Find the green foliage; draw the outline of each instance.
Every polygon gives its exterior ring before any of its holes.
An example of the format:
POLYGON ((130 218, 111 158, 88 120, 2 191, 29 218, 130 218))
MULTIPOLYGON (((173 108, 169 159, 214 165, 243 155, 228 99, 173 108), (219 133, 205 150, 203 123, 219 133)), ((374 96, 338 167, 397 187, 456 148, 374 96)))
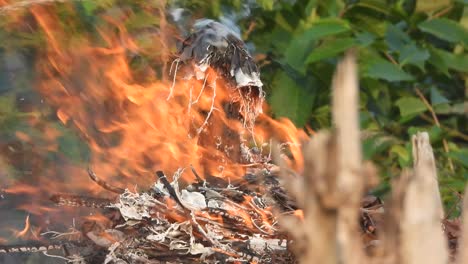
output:
POLYGON ((444 18, 436 19, 427 20, 419 24, 418 27, 421 31, 426 32, 446 41, 454 43, 459 43, 468 44, 468 31, 461 25, 451 20, 444 18))
POLYGON ((279 73, 272 82, 272 86, 280 89, 272 91, 271 101, 274 112, 278 115, 288 117, 298 125, 302 126, 306 124, 308 116, 308 114, 312 109, 313 94, 309 92, 284 73, 279 73), (288 89, 281 89, 281 87, 288 87, 288 89))
MULTIPOLYGON (((254 11, 256 27, 247 40, 256 44, 257 52, 268 54, 268 60, 274 62, 265 68, 263 77, 269 88, 270 102, 275 115, 291 118, 298 125, 303 125, 305 121, 315 129, 321 129, 329 125, 329 85, 337 60, 344 51, 350 48, 358 49, 360 57, 361 100, 361 126, 366 137, 363 141, 364 157, 374 161, 380 166, 383 182, 380 191, 388 188, 388 179, 397 176, 403 168, 412 165, 410 138, 416 131, 429 131, 437 158, 444 198, 448 206, 457 202, 455 191, 462 191, 468 172, 467 160, 468 142, 467 102, 468 91, 465 87, 468 83, 467 24, 468 8, 464 1, 408 1, 360 0, 354 1, 306 1, 286 2, 280 5, 275 5, 273 10, 260 7, 254 11), (414 91, 417 87, 431 106, 430 110, 421 97, 414 91), (433 118, 431 110, 437 115, 437 121, 433 118), (448 146, 448 150, 444 150, 444 144, 448 146)), ((245 26, 249 24, 252 19, 245 19, 245 26)))
POLYGON ((415 97, 403 97, 398 100, 397 100, 395 104, 399 107, 400 112, 400 116, 403 118, 419 114, 427 110, 424 104, 419 98, 415 97))
POLYGON ((410 81, 414 79, 411 75, 404 71, 396 65, 382 58, 378 57, 376 58, 372 58, 367 62, 365 62, 364 67, 366 67, 364 71, 364 76, 366 77, 380 79, 391 82, 402 81, 410 81))

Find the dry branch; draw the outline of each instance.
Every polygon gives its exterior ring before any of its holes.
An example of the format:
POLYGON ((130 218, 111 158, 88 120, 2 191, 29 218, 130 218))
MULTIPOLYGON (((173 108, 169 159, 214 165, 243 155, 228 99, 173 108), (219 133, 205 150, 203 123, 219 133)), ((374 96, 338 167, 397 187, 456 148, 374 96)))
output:
POLYGON ((323 263, 327 264, 340 263, 363 263, 364 259, 363 247, 359 232, 358 218, 364 186, 364 179, 362 171, 361 148, 359 135, 358 108, 358 89, 357 72, 354 53, 348 52, 343 61, 339 64, 333 80, 333 115, 335 128, 334 133, 320 132, 315 135, 304 149, 305 166, 303 179, 291 179, 288 188, 297 198, 299 207, 304 209, 304 222, 289 218, 285 219, 283 225, 293 237, 296 245, 296 253, 301 263, 323 263))
POLYGON ((359 120, 359 105, 357 68, 354 54, 349 52, 338 66, 334 77, 332 86, 333 92, 333 116, 336 132, 336 144, 337 150, 336 154, 337 166, 337 191, 342 195, 342 199, 340 199, 343 203, 339 210, 337 226, 338 232, 338 248, 343 251, 342 257, 339 261, 343 263, 362 263, 363 259, 362 245, 359 237, 357 221, 360 204, 364 188, 364 177, 362 177, 362 165, 359 120))
POLYGON ((90 167, 88 167, 88 175, 90 178, 92 180, 98 184, 98 185, 107 190, 114 193, 121 194, 125 191, 124 189, 114 186, 110 185, 110 184, 104 181, 99 178, 98 177, 90 167))
POLYGON ((437 179, 434 157, 427 132, 416 134, 413 139, 414 174, 410 178, 403 203, 403 208, 401 220, 401 251, 402 263, 408 264, 425 263, 441 264, 448 262, 447 242, 442 229, 441 219, 443 218, 443 213, 437 179))

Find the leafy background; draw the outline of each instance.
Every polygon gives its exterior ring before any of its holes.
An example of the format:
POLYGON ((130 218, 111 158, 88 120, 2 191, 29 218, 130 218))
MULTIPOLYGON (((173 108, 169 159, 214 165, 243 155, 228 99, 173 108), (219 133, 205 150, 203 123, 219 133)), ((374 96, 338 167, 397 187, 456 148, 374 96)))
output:
MULTIPOLYGON (((310 127, 316 130, 330 127, 330 82, 336 63, 345 50, 355 48, 359 54, 360 94, 360 110, 364 157, 375 162, 379 166, 382 183, 374 192, 381 195, 389 190, 391 179, 398 176, 402 169, 412 164, 410 137, 418 131, 429 132, 436 156, 442 193, 448 215, 454 216, 459 214, 460 195, 468 178, 468 53, 468 1, 392 1, 372 0, 350 1, 259 1, 249 16, 239 19, 244 39, 254 45, 261 69, 273 115, 288 117, 298 126, 310 127)), ((207 10, 204 15, 215 17, 224 16, 223 5, 208 5, 202 1, 193 1, 187 7, 197 10, 207 10)), ((231 8, 242 10, 244 6, 238 1, 232 1, 231 8)))
MULTIPOLYGON (((464 0, 423 0, 419 1, 377 0, 345 1, 341 0, 279 1, 202 0, 180 1, 175 0, 165 3, 168 14, 179 8, 184 8, 182 19, 176 23, 183 32, 194 19, 205 17, 234 22, 241 30, 243 38, 252 50, 260 67, 273 117, 289 117, 297 126, 316 130, 330 127, 330 82, 336 63, 345 50, 355 48, 359 55, 360 93, 360 110, 364 156, 378 165, 382 181, 374 193, 382 195, 388 191, 391 180, 412 163, 410 138, 417 131, 428 131, 436 154, 443 199, 450 216, 458 216, 460 197, 468 176, 468 53, 468 2, 464 0)), ((89 151, 72 129, 62 126, 49 106, 45 105, 34 89, 35 74, 34 63, 37 51, 44 43, 44 35, 34 27, 35 20, 27 14, 27 7, 0 11, 0 177, 2 185, 20 179, 28 179, 59 163, 85 164, 89 151), (57 130, 56 149, 50 150, 50 142, 44 141, 43 133, 57 130)), ((48 2, 58 6, 64 25, 70 24, 76 34, 95 31, 94 25, 101 22, 100 16, 116 14, 122 8, 132 9, 133 15, 125 24, 129 32, 145 32, 160 25, 161 21, 145 12, 149 6, 161 6, 161 1, 102 0, 98 1, 85 0, 62 3, 48 2), (75 11, 70 11, 70 3, 75 11)), ((131 62, 136 70, 151 61, 147 53, 131 62)), ((150 48, 152 43, 141 37, 138 43, 150 48)))

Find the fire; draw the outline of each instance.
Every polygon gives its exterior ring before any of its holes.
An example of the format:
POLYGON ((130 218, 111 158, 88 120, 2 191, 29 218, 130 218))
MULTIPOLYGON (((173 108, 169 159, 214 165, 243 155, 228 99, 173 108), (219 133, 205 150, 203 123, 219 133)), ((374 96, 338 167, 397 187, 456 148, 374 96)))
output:
MULTIPOLYGON (((71 35, 61 27, 53 8, 34 6, 31 11, 45 35, 47 44, 42 58, 38 64, 38 71, 42 73, 38 88, 49 104, 57 108, 57 116, 63 123, 77 128, 88 142, 92 152, 91 163, 98 175, 111 182, 117 182, 126 188, 136 184, 146 186, 154 180, 153 172, 157 170, 172 172, 192 164, 200 175, 211 175, 235 179, 243 175, 244 169, 240 150, 264 143, 268 144, 271 137, 277 137, 290 152, 298 170, 303 166, 300 156, 300 138, 301 134, 289 120, 274 121, 266 115, 260 116, 256 125, 252 130, 246 129, 240 121, 229 117, 229 111, 225 109, 232 96, 227 90, 225 81, 213 70, 208 71, 204 80, 175 78, 180 72, 174 72, 174 78, 141 82, 141 77, 130 66, 129 52, 145 52, 125 29, 122 21, 104 15, 104 20, 109 24, 97 28, 102 44, 96 45, 87 34, 79 38, 71 35)), ((165 43, 169 41, 153 35, 154 43, 165 43)), ((184 180, 188 182, 193 181, 195 176, 186 175, 184 180)), ((152 69, 145 69, 145 74, 154 75, 152 69)), ((129 15, 122 15, 121 19, 125 21, 129 15)), ((163 50, 159 52, 163 54, 169 52, 163 50)))
MULTIPOLYGON (((125 23, 133 14, 128 9, 113 16, 102 14, 103 23, 96 25, 95 33, 76 33, 80 27, 79 22, 71 16, 65 29, 54 6, 31 5, 30 10, 39 30, 43 33, 44 45, 40 51, 36 66, 37 74, 37 89, 48 104, 56 110, 56 117, 66 126, 73 128, 88 145, 91 153, 89 164, 100 178, 113 185, 134 190, 136 186, 145 189, 155 181, 154 171, 161 170, 171 174, 181 168, 192 167, 200 177, 213 176, 240 180, 250 166, 262 166, 271 161, 272 142, 278 142, 291 167, 298 171, 302 170, 301 142, 307 137, 305 132, 298 128, 288 119, 274 120, 264 113, 258 117, 253 127, 248 127, 228 108, 233 99, 226 82, 214 69, 208 69, 204 80, 185 79, 183 67, 172 67, 172 75, 168 76, 172 61, 168 55, 175 53, 169 48, 174 46, 175 38, 169 38, 175 30, 165 23, 161 12, 152 12, 161 19, 160 34, 148 34, 144 36, 153 43, 151 49, 142 45, 138 35, 134 35, 126 30, 125 23), (150 61, 136 70, 132 64, 142 54, 150 61), (154 68, 163 69, 161 74, 154 68)), ((273 228, 272 216, 256 208, 251 197, 245 197, 244 203, 225 212, 232 217, 242 218, 247 229, 261 229, 268 235, 273 228), (255 220, 248 212, 253 210, 259 216, 255 220)), ((101 189, 90 181, 84 168, 77 166, 68 166, 60 184, 68 184, 80 190, 96 194, 101 189)), ((6 192, 36 194, 40 188, 50 188, 51 186, 33 186, 19 185, 6 192)), ((59 135, 58 131, 48 128, 43 137, 51 142, 46 149, 55 152, 58 148, 54 142, 59 135)), ((226 220, 219 215, 199 214, 205 218, 220 223, 226 220)), ((181 182, 190 183, 195 181, 195 174, 185 173, 181 182)), ((33 140, 23 132, 16 132, 17 137, 26 142, 33 140)), ((188 219, 174 211, 169 217, 182 221, 188 219)), ((21 236, 29 230, 29 215, 24 230, 17 234, 21 236)), ((100 222, 104 221, 101 216, 92 216, 88 220, 100 222)), ((36 210, 46 212, 47 208, 35 206, 36 210)), ((263 112, 268 114, 268 106, 264 105, 263 112)), ((167 207, 177 206, 169 200, 167 207)), ((23 207, 29 211, 35 208, 23 207)))
POLYGON ((25 219, 25 224, 24 229, 18 232, 16 232, 15 236, 18 237, 25 237, 28 232, 29 232, 30 228, 29 215, 27 215, 27 217, 25 219))
POLYGON ((303 210, 295 210, 293 214, 293 215, 297 217, 301 220, 305 219, 304 218, 304 214, 303 210))
POLYGON ((22 184, 18 184, 13 187, 8 188, 4 189, 4 192, 7 194, 17 194, 30 195, 34 195, 38 194, 39 190, 34 186, 22 184))

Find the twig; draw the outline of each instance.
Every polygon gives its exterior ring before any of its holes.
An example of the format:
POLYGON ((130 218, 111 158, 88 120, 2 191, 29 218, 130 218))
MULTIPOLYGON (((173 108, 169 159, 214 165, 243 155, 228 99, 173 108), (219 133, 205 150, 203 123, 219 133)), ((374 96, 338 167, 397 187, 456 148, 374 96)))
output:
POLYGON ((164 186, 168 191, 171 197, 184 209, 185 209, 185 207, 179 199, 177 194, 175 190, 172 185, 171 185, 167 179, 166 175, 161 171, 156 171, 156 174, 163 184, 164 186))
POLYGON ((204 181, 199 175, 196 171, 192 164, 190 166, 192 172, 195 176, 197 180, 199 183, 203 183, 204 181))
POLYGON ((451 5, 443 9, 432 16, 431 15, 430 19, 438 18, 445 15, 452 10, 453 6, 453 4, 451 4, 451 5))
POLYGON ((53 194, 49 199, 55 203, 60 206, 82 207, 97 208, 104 208, 111 204, 113 201, 109 199, 99 198, 70 194, 53 194))
MULTIPOLYGON (((416 93, 423 102, 424 104, 431 114, 436 126, 440 128, 441 126, 436 114, 432 106, 431 105, 419 89, 419 88, 416 87, 415 90, 416 93)), ((449 151, 448 143, 447 142, 445 138, 442 140, 444 150, 447 154, 449 151)), ((454 166, 452 161, 450 157, 448 157, 448 159, 449 167, 452 173, 454 172, 454 166)))
POLYGON ((166 100, 168 100, 172 97, 176 81, 176 79, 178 67, 180 60, 181 59, 177 58, 171 63, 170 72, 169 74, 171 74, 172 70, 172 67, 175 61, 176 63, 174 74, 173 80, 172 84, 170 88, 170 92, 166 100))
POLYGON ((197 97, 193 102, 192 99, 192 93, 193 85, 192 88, 190 90, 190 95, 188 107, 188 114, 190 114, 191 109, 192 105, 193 105, 197 104, 201 96, 202 95, 206 85, 206 83, 209 73, 207 73, 204 80, 202 87, 197 97))
POLYGON ((119 194, 121 194, 125 192, 125 189, 113 186, 102 180, 98 178, 96 174, 94 172, 89 166, 88 168, 88 174, 90 178, 100 186, 105 189, 112 192, 119 194))
POLYGON ((388 59, 393 63, 393 64, 398 65, 398 63, 388 52, 384 52, 384 54, 387 58, 388 59))
MULTIPOLYGON (((468 141, 468 135, 464 134, 461 132, 457 130, 451 128, 443 124, 440 124, 440 127, 444 130, 445 130, 454 137, 457 137, 463 140, 468 141)), ((421 114, 420 117, 425 120, 429 122, 433 122, 434 120, 430 117, 425 114, 421 114)))
POLYGON ((72 259, 67 258, 62 256, 49 254, 45 251, 41 252, 46 256, 48 257, 61 259, 66 261, 68 262, 72 260, 72 259))
POLYGON ((222 245, 218 242, 213 240, 204 230, 196 220, 196 218, 192 210, 191 214, 192 222, 197 228, 200 233, 213 245, 219 247, 222 245))
POLYGON ((41 236, 50 235, 51 235, 51 239, 56 239, 60 238, 64 236, 69 236, 80 235, 81 233, 81 232, 73 228, 72 228, 70 232, 65 232, 63 233, 55 231, 48 231, 41 233, 41 236))
POLYGON ((213 92, 212 103, 209 111, 206 118, 203 123, 197 130, 197 134, 200 134, 205 126, 208 125, 208 121, 211 116, 213 111, 214 111, 215 107, 214 108, 216 93, 216 79, 215 82, 213 85, 210 86, 213 88, 213 92))
POLYGON ((264 230, 259 226, 255 223, 254 219, 251 218, 251 221, 254 227, 255 227, 262 233, 266 235, 272 235, 271 233, 264 230))
POLYGON ((246 31, 243 35, 244 40, 245 39, 248 39, 249 36, 255 28, 257 24, 256 23, 255 21, 251 21, 249 24, 249 25, 246 31))

